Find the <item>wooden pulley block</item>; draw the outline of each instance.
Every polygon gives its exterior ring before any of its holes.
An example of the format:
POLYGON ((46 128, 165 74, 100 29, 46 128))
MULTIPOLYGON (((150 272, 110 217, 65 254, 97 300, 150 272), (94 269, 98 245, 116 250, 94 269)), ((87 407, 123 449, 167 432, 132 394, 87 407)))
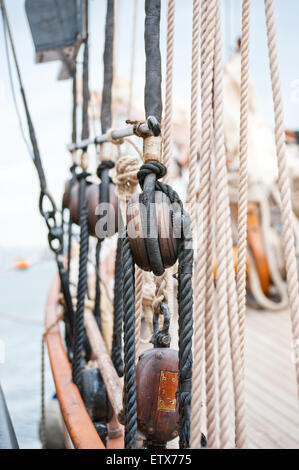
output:
MULTIPOLYGON (((101 215, 101 207, 100 212, 97 208, 99 204, 99 193, 100 189, 98 184, 90 184, 87 189, 86 195, 86 199, 88 215, 89 234, 92 236, 98 236, 98 238, 105 238, 96 230, 96 226, 99 219, 99 215, 101 215)), ((106 218, 105 218, 107 226, 107 233, 106 231, 106 227, 104 222, 104 228, 107 236, 111 236, 118 231, 118 197, 117 197, 114 183, 109 183, 109 203, 108 212, 106 218)), ((99 222, 99 229, 101 228, 101 224, 99 222)))
POLYGON ((72 219, 72 223, 79 224, 79 189, 80 185, 78 181, 76 181, 73 185, 70 192, 69 199, 69 203, 68 208, 69 206, 70 214, 72 219))
POLYGON ((87 368, 82 370, 82 388, 81 393, 87 410, 89 414, 93 421, 108 422, 112 419, 113 415, 113 410, 109 401, 108 397, 103 380, 99 371, 97 368, 87 368))
POLYGON ((78 185, 78 183, 77 181, 73 183, 72 184, 72 179, 70 179, 65 182, 65 186, 63 195, 63 199, 62 203, 63 209, 69 209, 70 203, 71 190, 74 186, 78 185))
MULTIPOLYGON (((86 203, 88 214, 88 218, 89 234, 92 236, 96 236, 96 225, 101 211, 99 211, 99 185, 95 183, 87 183, 86 194, 86 203)), ((110 200, 108 208, 108 214, 105 220, 107 220, 107 229, 106 236, 110 236, 118 231, 118 199, 116 193, 114 183, 109 183, 109 198, 110 200)), ((63 207, 68 207, 73 221, 75 224, 79 224, 79 183, 75 182, 70 192, 69 189, 69 180, 66 184, 65 191, 63 198, 63 204, 67 204, 63 207)))
MULTIPOLYGON (((170 200, 162 191, 155 191, 155 203, 153 209, 155 213, 151 214, 151 219, 156 216, 158 233, 158 245, 164 267, 165 269, 174 265, 178 256, 178 245, 177 240, 174 236, 173 223, 173 213, 170 200)), ((147 248, 145 240, 146 235, 146 228, 142 220, 146 220, 145 207, 141 201, 142 195, 136 193, 130 200, 127 207, 127 224, 129 241, 135 263, 143 270, 148 271, 152 270, 149 258, 154 255, 147 248), (141 211, 143 211, 143 218, 141 212, 141 211)))
POLYGON ((138 429, 147 443, 163 445, 178 436, 179 420, 179 406, 177 394, 178 384, 178 352, 172 349, 166 348, 156 348, 145 351, 140 357, 137 366, 136 373, 138 429))

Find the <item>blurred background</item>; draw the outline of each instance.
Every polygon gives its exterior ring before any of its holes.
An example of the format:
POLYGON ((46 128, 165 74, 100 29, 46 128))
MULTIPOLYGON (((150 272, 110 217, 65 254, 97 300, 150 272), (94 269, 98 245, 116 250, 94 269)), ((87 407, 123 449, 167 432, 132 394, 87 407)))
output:
MULTIPOLYGON (((45 226, 38 211, 39 188, 35 170, 21 135, 12 98, 3 39, 2 23, 0 29, 0 201, 0 283, 1 287, 0 306, 0 339, 4 344, 5 355, 0 366, 0 377, 15 427, 20 446, 24 448, 39 448, 38 421, 40 413, 40 354, 44 307, 48 286, 55 269, 54 262, 47 248, 47 238, 45 226), (26 270, 15 270, 18 260, 24 258, 29 265, 26 270)), ((70 80, 58 81, 57 77, 61 66, 58 62, 35 64, 35 52, 24 7, 24 0, 7 0, 6 4, 24 84, 37 135, 49 187, 56 200, 60 200, 70 164, 70 157, 66 149, 71 137, 71 114, 72 86, 70 80)), ((299 129, 299 52, 297 46, 299 39, 298 19, 299 15, 299 3, 293 0, 275 1, 281 77, 285 112, 285 126, 290 129, 299 129)), ((174 72, 174 94, 176 111, 185 117, 186 130, 188 128, 190 89, 192 10, 192 0, 177 0, 174 72)), ((265 25, 264 6, 262 1, 252 0, 250 72, 256 87, 260 113, 267 124, 273 126, 272 99, 268 65, 265 25)), ((118 30, 116 41, 115 74, 125 102, 129 92, 130 55, 133 20, 133 0, 118 0, 118 30)), ((106 3, 102 0, 90 0, 90 90, 101 93, 103 74, 102 60, 106 3)), ((222 5, 224 32, 223 54, 226 61, 236 49, 241 21, 241 0, 223 0, 222 5)), ((134 87, 134 100, 139 103, 141 113, 144 82, 144 45, 143 41, 144 1, 139 0, 134 87)), ((165 67, 166 0, 162 0, 161 46, 163 72, 165 67)), ((47 367, 47 396, 51 395, 54 390, 47 367)), ((18 94, 18 103, 24 124, 23 108, 18 94)), ((97 122, 92 132, 100 132, 97 122)), ((78 57, 79 69, 82 58, 80 53, 78 57)))

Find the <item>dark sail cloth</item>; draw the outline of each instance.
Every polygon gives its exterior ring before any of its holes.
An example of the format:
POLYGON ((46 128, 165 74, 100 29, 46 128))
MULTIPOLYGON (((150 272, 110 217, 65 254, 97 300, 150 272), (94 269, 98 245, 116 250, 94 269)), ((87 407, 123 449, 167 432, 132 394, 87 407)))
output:
POLYGON ((62 1, 54 0, 25 0, 25 8, 36 52, 36 60, 38 63, 56 60, 62 60, 63 66, 58 78, 65 79, 72 77, 74 64, 80 45, 85 36, 84 20, 85 12, 85 0, 66 0, 62 1))

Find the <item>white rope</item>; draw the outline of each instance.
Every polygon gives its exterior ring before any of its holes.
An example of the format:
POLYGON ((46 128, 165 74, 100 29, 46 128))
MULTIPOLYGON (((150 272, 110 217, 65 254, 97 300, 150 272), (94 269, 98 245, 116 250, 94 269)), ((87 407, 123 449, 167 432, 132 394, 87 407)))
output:
POLYGON ((240 331, 240 345, 242 358, 244 362, 244 336, 246 308, 246 259, 247 237, 247 213, 248 191, 248 167, 247 163, 248 157, 248 100, 249 78, 249 48, 250 10, 250 0, 243 0, 242 9, 242 27, 241 50, 241 83, 240 106, 240 137, 239 160, 239 177, 238 200, 238 237, 237 268, 237 280, 238 308, 240 331))
MULTIPOLYGON (((208 1, 202 1, 201 46, 201 99, 202 103, 201 110, 201 148, 199 197, 200 205, 199 212, 202 223, 198 226, 198 234, 201 238, 198 242, 194 276, 194 320, 195 324, 194 333, 194 356, 192 388, 191 429, 191 448, 200 448, 201 432, 201 411, 204 350, 204 319, 205 312, 212 304, 206 305, 209 301, 208 294, 210 280, 207 275, 207 250, 210 198, 210 161, 211 139, 212 109, 212 90, 213 68, 214 42, 215 16, 215 0, 208 1)), ((197 22, 199 18, 199 5, 194 0, 193 25, 193 39, 196 39, 197 22)), ((193 68, 193 79, 195 72, 193 68)))
MULTIPOLYGON (((272 0, 264 0, 266 16, 267 33, 270 68, 272 87, 274 108, 275 126, 275 137, 278 167, 278 184, 281 200, 282 219, 283 231, 283 244, 286 268, 288 293, 289 297, 293 340, 294 344, 299 345, 299 304, 298 277, 294 239, 293 214, 291 204, 290 186, 289 184, 287 160, 285 148, 285 140, 283 110, 283 106, 278 65, 278 56, 276 40, 276 33, 274 11, 274 4, 272 0)), ((299 398, 299 353, 297 348, 296 355, 296 364, 297 388, 299 398)))

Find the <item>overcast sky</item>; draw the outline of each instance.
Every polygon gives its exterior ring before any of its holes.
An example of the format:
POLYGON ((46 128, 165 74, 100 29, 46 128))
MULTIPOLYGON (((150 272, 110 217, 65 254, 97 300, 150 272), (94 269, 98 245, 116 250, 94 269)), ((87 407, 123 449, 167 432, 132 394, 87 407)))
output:
MULTIPOLYGON (((59 62, 35 65, 34 60, 34 48, 24 9, 24 0, 5 0, 29 103, 51 192, 59 200, 63 183, 66 178, 70 160, 65 146, 70 141, 71 81, 58 82, 57 77, 60 67, 59 62)), ((20 134, 10 91, 3 41, 2 23, 0 33, 0 158, 1 165, 0 178, 0 246, 29 245, 46 245, 46 233, 43 222, 37 210, 38 186, 36 174, 20 134)), ((299 2, 294 0, 275 0, 281 72, 285 110, 285 122, 287 128, 299 128, 299 115, 298 111, 299 91, 299 30, 298 26, 299 10, 299 2)), ((260 103, 260 110, 265 120, 272 126, 272 107, 266 44, 265 19, 262 0, 252 0, 251 55, 250 69, 255 82, 260 103)), ((175 59, 175 81, 174 92, 175 100, 185 104, 188 110, 190 98, 191 27, 192 23, 192 0, 177 0, 175 59)), ((91 41, 90 88, 100 90, 102 87, 102 60, 105 10, 106 2, 102 0, 90 0, 90 37, 91 41)), ((133 7, 133 0, 119 0, 119 23, 117 61, 117 75, 127 77, 129 73, 133 7)), ((224 24, 224 51, 226 58, 233 51, 237 38, 240 33, 240 10, 241 0, 224 0, 223 18, 224 24)), ((144 82, 143 26, 144 18, 144 1, 139 1, 138 42, 137 40, 135 85, 137 93, 142 93, 144 82)), ((161 38, 165 37, 165 12, 166 0, 162 0, 163 8, 162 17, 161 38)), ((162 53, 164 49, 164 39, 162 39, 162 53)))

